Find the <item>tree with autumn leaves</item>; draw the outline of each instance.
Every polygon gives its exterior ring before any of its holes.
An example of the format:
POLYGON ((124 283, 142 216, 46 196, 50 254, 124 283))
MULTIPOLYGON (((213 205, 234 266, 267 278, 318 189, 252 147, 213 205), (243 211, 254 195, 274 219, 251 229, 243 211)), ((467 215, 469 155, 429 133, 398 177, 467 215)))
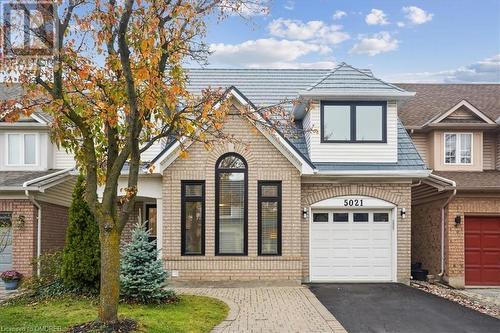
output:
MULTIPOLYGON (((54 57, 40 61, 4 63, 3 73, 8 73, 7 78, 18 81, 24 88, 24 96, 14 101, 7 101, 2 104, 3 119, 14 120, 21 115, 40 110, 52 115, 51 136, 57 144, 74 154, 78 167, 86 176, 85 198, 99 225, 101 269, 99 319, 105 323, 116 321, 119 298, 120 237, 135 204, 141 162, 141 154, 157 141, 172 137, 182 142, 203 142, 208 150, 218 140, 238 140, 225 134, 223 128, 224 118, 230 108, 223 91, 206 89, 201 95, 192 95, 187 88, 188 72, 183 68, 187 62, 204 62, 209 52, 204 41, 207 17, 222 19, 255 5, 256 1, 234 0, 111 0, 104 1, 70 0, 59 3, 54 18, 56 27, 54 41, 54 57), (128 187, 118 190, 118 179, 125 164, 128 164, 128 187), (98 186, 104 187, 102 199, 98 198, 98 186)), ((291 123, 288 114, 277 104, 262 110, 241 110, 241 116, 270 130, 274 127, 286 128, 291 123)), ((41 6, 44 15, 50 16, 52 8, 41 6)), ((50 39, 48 34, 41 38, 50 39)))

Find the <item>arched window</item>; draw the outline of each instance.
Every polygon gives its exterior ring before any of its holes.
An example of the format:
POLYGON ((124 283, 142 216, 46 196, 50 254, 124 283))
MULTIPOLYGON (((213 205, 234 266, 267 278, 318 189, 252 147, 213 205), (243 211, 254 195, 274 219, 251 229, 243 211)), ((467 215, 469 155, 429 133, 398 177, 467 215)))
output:
POLYGON ((215 219, 216 227, 215 246, 217 255, 247 255, 247 219, 248 209, 247 198, 248 194, 247 164, 243 157, 234 153, 228 153, 221 156, 216 163, 215 178, 216 176, 216 204, 215 219))

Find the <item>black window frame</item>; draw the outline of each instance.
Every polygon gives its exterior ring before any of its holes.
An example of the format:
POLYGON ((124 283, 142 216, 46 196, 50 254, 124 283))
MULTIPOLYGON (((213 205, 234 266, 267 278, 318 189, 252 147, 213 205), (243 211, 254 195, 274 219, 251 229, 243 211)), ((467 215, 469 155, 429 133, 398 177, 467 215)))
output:
POLYGON ((387 143, 387 102, 373 101, 321 101, 320 110, 321 143, 387 143), (341 105, 350 107, 350 140, 328 140, 324 138, 324 107, 331 105, 341 105), (382 140, 356 140, 356 106, 382 106, 382 140))
POLYGON ((215 256, 248 256, 248 162, 239 154, 231 152, 222 155, 218 158, 215 164, 215 256), (244 204, 244 248, 242 253, 223 253, 219 252, 219 214, 220 212, 219 207, 220 173, 236 173, 240 172, 244 174, 244 193, 245 197, 244 204), (244 169, 240 168, 219 168, 219 165, 223 159, 230 156, 233 156, 238 158, 244 163, 245 167, 244 169))
POLYGON ((205 196, 205 180, 182 180, 181 183, 181 256, 205 256, 205 227, 206 223, 205 196), (201 202, 202 206, 202 214, 201 237, 201 253, 186 253, 186 238, 185 234, 186 222, 186 212, 185 203, 188 202, 201 202), (186 197, 186 185, 202 185, 202 196, 192 196, 186 197))
POLYGON ((282 181, 258 181, 258 202, 257 200, 258 208, 258 256, 282 256, 282 181), (278 206, 277 219, 277 253, 262 253, 262 244, 261 240, 262 236, 262 202, 277 202, 278 206), (262 187, 267 185, 272 186, 277 186, 278 192, 276 197, 266 197, 262 195, 262 187))
MULTIPOLYGON (((145 222, 145 226, 146 230, 150 230, 150 226, 149 217, 150 219, 149 212, 149 208, 154 208, 158 209, 157 207, 157 203, 150 203, 146 202, 144 205, 145 212, 144 216, 145 222)), ((150 242, 158 239, 157 234, 155 236, 151 235, 148 238, 150 242)), ((156 232, 158 233, 158 218, 156 221, 156 228, 157 228, 156 232)))

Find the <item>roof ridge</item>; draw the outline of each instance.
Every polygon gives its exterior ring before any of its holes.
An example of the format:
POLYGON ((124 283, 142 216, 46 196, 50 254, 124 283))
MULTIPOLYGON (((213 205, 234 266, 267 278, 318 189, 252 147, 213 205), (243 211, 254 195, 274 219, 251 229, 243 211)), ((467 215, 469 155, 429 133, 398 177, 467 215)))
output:
POLYGON ((320 84, 333 74, 344 65, 347 63, 343 62, 331 70, 315 83, 309 86, 306 90, 309 91, 320 84))
POLYGON ((358 72, 364 75, 374 79, 380 82, 398 90, 402 92, 406 92, 407 91, 397 86, 387 82, 374 76, 375 75, 369 75, 358 69, 346 63, 344 63, 345 65, 358 72))

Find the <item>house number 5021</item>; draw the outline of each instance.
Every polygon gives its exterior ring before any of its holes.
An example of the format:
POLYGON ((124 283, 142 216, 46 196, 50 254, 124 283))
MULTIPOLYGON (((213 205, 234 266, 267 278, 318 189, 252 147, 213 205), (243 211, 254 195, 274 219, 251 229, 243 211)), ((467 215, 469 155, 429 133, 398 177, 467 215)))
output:
POLYGON ((344 206, 347 207, 362 207, 363 205, 363 199, 345 199, 344 202, 344 206))

